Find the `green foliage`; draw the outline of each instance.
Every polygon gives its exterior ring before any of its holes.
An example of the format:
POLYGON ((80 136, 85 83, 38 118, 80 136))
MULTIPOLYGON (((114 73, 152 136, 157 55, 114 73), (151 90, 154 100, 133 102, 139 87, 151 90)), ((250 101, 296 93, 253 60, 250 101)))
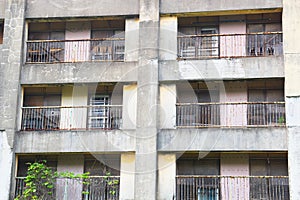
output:
POLYGON ((111 174, 110 172, 106 172, 106 176, 105 174, 104 181, 105 179, 106 183, 109 187, 109 193, 113 195, 117 194, 116 193, 116 188, 117 188, 119 184, 119 180, 111 178, 111 174))
POLYGON ((282 124, 285 123, 285 119, 283 116, 279 117, 278 122, 278 123, 282 124))
MULTIPOLYGON (((88 178, 89 174, 88 172, 83 174, 75 174, 71 172, 54 172, 51 168, 46 165, 46 161, 42 159, 42 161, 31 163, 26 163, 29 165, 28 168, 27 175, 24 181, 25 181, 26 185, 25 189, 23 192, 22 196, 18 196, 15 200, 33 200, 52 199, 56 197, 53 197, 53 196, 56 180, 58 178, 80 179, 83 180, 88 178)), ((89 182, 84 181, 82 182, 85 186, 89 184, 89 182)), ((84 194, 88 194, 87 190, 82 192, 84 194)))

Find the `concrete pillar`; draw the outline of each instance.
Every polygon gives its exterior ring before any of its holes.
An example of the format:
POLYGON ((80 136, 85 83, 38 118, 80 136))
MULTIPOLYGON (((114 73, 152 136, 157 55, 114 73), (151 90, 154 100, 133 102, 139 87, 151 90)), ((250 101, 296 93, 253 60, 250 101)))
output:
MULTIPOLYGON (((81 199, 82 193, 82 183, 80 180, 72 179, 58 179, 56 184, 56 194, 57 199, 81 199)), ((84 156, 82 155, 62 155, 58 157, 57 170, 59 172, 72 172, 75 174, 80 174, 84 173, 84 156)))
POLYGON ((125 26, 125 61, 137 61, 138 59, 138 55, 139 43, 138 39, 139 33, 139 19, 126 19, 125 26))
POLYGON ((176 85, 174 84, 161 84, 160 87, 160 128, 163 129, 172 129, 176 128, 176 104, 177 96, 176 85))
MULTIPOLYGON (((86 41, 78 41, 74 42, 69 42, 65 43, 65 61, 70 62, 86 61, 89 60, 90 56, 90 42, 86 41)), ((91 37, 91 26, 90 22, 67 22, 66 25, 65 39, 68 40, 75 40, 90 39, 91 37)))
POLYGON ((288 152, 289 174, 289 178, 290 200, 296 200, 300 199, 300 155, 299 157, 300 148, 299 144, 300 138, 300 119, 299 115, 300 107, 300 87, 299 83, 300 73, 300 48, 299 50, 300 42, 299 38, 300 30, 300 15, 299 11, 300 7, 299 1, 295 0, 291 0, 287 1, 283 1, 283 14, 282 18, 283 24, 284 58, 285 72, 285 78, 286 122, 288 130, 288 152))
POLYGON ((160 200, 173 200, 176 194, 176 154, 159 154, 158 157, 158 195, 157 199, 160 200))
POLYGON ((4 24, 4 29, 2 49, 0 63, 0 114, 0 137, 1 141, 0 150, 1 154, 0 161, 1 170, 0 168, 1 180, 0 199, 6 200, 9 199, 10 193, 11 178, 12 174, 11 171, 13 163, 13 150, 15 135, 17 128, 18 119, 17 115, 19 106, 18 97, 20 93, 20 84, 19 80, 22 63, 23 47, 23 35, 25 20, 25 13, 26 1, 14 0, 7 0, 5 3, 5 11, 4 15, 5 19, 4 24))
POLYGON ((133 153, 124 153, 122 154, 121 155, 121 161, 120 180, 120 200, 133 200, 134 198, 134 191, 135 173, 134 175, 135 167, 135 154, 133 153))
POLYGON ((0 131, 0 174, 1 178, 0 185, 0 199, 7 200, 9 199, 10 184, 12 173, 13 150, 11 148, 8 143, 6 131, 0 131))
MULTIPOLYGON (((250 172, 249 167, 249 155, 247 154, 229 153, 222 153, 221 155, 220 166, 220 174, 223 176, 249 176, 250 172)), ((227 179, 222 177, 221 182, 221 190, 222 200, 236 200, 245 199, 245 200, 249 199, 249 192, 250 188, 249 184, 249 180, 244 178, 231 178, 227 179)))
MULTIPOLYGON (((220 108, 220 121, 221 125, 230 126, 243 126, 247 125, 247 105, 230 104, 228 105, 221 105, 220 108)), ((227 103, 232 102, 236 103, 247 102, 247 86, 245 81, 241 82, 236 81, 234 82, 224 82, 225 88, 225 90, 220 90, 220 102, 224 102, 227 103)))
POLYGON ((137 105, 137 87, 134 83, 133 85, 124 85, 123 88, 123 103, 122 122, 122 129, 135 129, 136 127, 136 123, 137 105))
POLYGON ((86 123, 87 117, 87 108, 83 107, 79 107, 81 106, 85 106, 87 105, 88 93, 88 87, 86 86, 63 86, 62 91, 62 101, 61 105, 64 106, 71 106, 75 108, 63 108, 61 109, 60 126, 61 129, 85 129, 86 127, 87 121, 86 123))
POLYGON ((160 25, 159 50, 159 54, 160 60, 176 60, 177 58, 177 29, 178 25, 177 21, 177 17, 161 17, 160 20, 160 25))
POLYGON ((134 196, 135 200, 156 200, 157 184, 157 136, 159 121, 158 98, 159 100, 158 76, 159 38, 159 0, 140 0, 139 44, 139 50, 137 92, 137 120, 136 141, 135 188, 135 194, 134 196))

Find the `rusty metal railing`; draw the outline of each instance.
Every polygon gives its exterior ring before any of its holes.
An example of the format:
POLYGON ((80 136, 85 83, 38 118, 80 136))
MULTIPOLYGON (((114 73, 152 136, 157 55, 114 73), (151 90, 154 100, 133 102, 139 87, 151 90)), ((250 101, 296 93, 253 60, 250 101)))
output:
POLYGON ((285 102, 248 102, 236 103, 232 103, 177 103, 176 106, 176 126, 179 128, 190 128, 213 127, 266 127, 285 126, 285 102))
POLYGON ((74 62, 97 61, 124 61, 125 39, 123 38, 103 38, 101 39, 77 40, 41 40, 27 41, 26 63, 51 63, 74 62))
MULTIPOLYGON (((53 179, 55 187, 51 190, 51 194, 48 194, 49 190, 45 190, 42 185, 38 185, 36 193, 39 196, 43 197, 42 199, 46 200, 59 199, 73 199, 96 200, 108 199, 113 200, 118 200, 119 198, 120 176, 92 176, 86 179, 72 178, 74 179, 66 178, 56 178, 54 181, 53 179), (82 184, 84 180, 85 184, 82 184)), ((26 187, 25 178, 23 177, 16 177, 15 197, 21 197, 26 187)))
POLYGON ((248 57, 255 56, 264 56, 279 55, 283 55, 283 46, 282 44, 283 40, 282 36, 282 32, 270 32, 266 33, 260 33, 238 34, 216 34, 194 35, 190 35, 178 36, 178 59, 197 59, 220 58, 248 57))
POLYGON ((100 105, 98 106, 77 106, 73 107, 63 106, 54 106, 32 107, 22 107, 22 117, 21 130, 25 131, 32 130, 66 130, 75 129, 79 130, 94 129, 119 129, 121 125, 122 121, 122 105, 100 105))
POLYGON ((234 199, 253 200, 261 199, 276 200, 289 200, 289 193, 288 176, 183 176, 179 175, 181 176, 176 176, 176 200, 196 199, 197 200, 207 199, 212 200, 230 200, 234 199))

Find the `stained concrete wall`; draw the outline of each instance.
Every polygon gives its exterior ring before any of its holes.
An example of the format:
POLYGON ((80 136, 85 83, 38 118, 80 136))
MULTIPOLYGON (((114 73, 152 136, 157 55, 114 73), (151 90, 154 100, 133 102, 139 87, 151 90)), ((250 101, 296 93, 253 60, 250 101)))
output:
POLYGON ((5 8, 6 0, 0 0, 0 19, 3 18, 5 18, 5 8))
POLYGON ((18 103, 20 91, 19 79, 21 70, 23 38, 24 21, 25 1, 13 0, 5 1, 5 4, 1 0, 0 8, 2 17, 5 16, 4 25, 4 31, 1 57, 0 70, 0 114, 0 128, 1 132, 0 138, 2 148, 0 150, 2 155, 0 160, 1 170, 1 175, 3 172, 3 180, 1 180, 1 186, 0 199, 7 200, 9 199, 12 171, 14 162, 13 157, 15 141, 15 132, 17 128, 17 114, 19 105, 18 103))
POLYGON ((72 152, 119 152, 134 151, 135 145, 134 131, 127 130, 126 132, 117 130, 115 131, 99 131, 48 131, 26 132, 27 133, 21 132, 17 133, 16 137, 16 144, 15 153, 44 153, 59 152, 63 153, 72 152))
POLYGON ((257 0, 246 0, 242 1, 230 0, 192 0, 188 1, 176 0, 162 0, 161 3, 160 13, 176 13, 199 12, 204 12, 205 14, 209 14, 206 12, 227 11, 244 10, 261 9, 282 8, 282 0, 263 0, 265 1, 257 0))
POLYGON ((162 130, 158 135, 158 150, 167 152, 168 151, 287 151, 287 132, 285 128, 259 128, 237 129, 189 129, 167 130, 162 130))
POLYGON ((38 64, 32 65, 26 65, 22 67, 21 78, 21 84, 37 84, 66 83, 84 83, 107 82, 129 82, 137 80, 137 62, 100 62, 96 63, 86 62, 80 63, 56 64, 46 64, 42 65, 38 64))
POLYGON ((139 0, 117 0, 113 1, 101 0, 98 1, 90 0, 83 1, 79 0, 63 0, 65 1, 57 0, 50 0, 52 1, 44 0, 27 0, 26 18, 43 18, 47 15, 47 18, 58 17, 73 17, 86 16, 84 17, 91 16, 106 16, 129 15, 137 15, 139 12, 139 0))
POLYGON ((205 79, 212 80, 223 80, 242 79, 261 78, 284 77, 284 63, 283 56, 272 56, 268 57, 241 58, 237 59, 221 59, 199 60, 173 61, 161 61, 159 66, 160 74, 160 81, 181 80, 201 80, 205 79))
POLYGON ((9 199, 10 184, 9 184, 11 181, 12 171, 12 167, 13 159, 12 161, 13 155, 13 151, 10 146, 7 139, 7 135, 5 131, 0 131, 0 174, 1 178, 0 185, 0 199, 7 200, 9 199))
POLYGON ((288 1, 283 1, 283 6, 284 10, 283 15, 283 27, 284 53, 285 79, 286 121, 288 129, 288 147, 289 151, 288 153, 290 192, 290 200, 296 200, 300 199, 300 181, 299 183, 300 175, 300 155, 299 157, 300 148, 299 144, 300 138, 300 119, 299 115, 300 107, 300 88, 299 84, 300 70, 300 47, 299 49, 300 42, 298 36, 300 33, 300 15, 299 11, 300 7, 299 1, 295 0, 288 1))

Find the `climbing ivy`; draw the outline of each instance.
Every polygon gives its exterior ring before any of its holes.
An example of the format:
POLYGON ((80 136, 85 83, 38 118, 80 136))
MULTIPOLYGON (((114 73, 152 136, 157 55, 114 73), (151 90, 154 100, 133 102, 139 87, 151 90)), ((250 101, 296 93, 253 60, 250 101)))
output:
MULTIPOLYGON (((25 189, 22 195, 15 198, 15 200, 34 200, 53 199, 53 194, 57 178, 62 178, 77 179, 84 180, 81 182, 85 185, 89 185, 89 182, 83 181, 88 178, 89 174, 88 172, 83 174, 79 174, 75 175, 74 173, 70 172, 60 172, 54 171, 49 167, 46 165, 46 161, 42 159, 42 161, 31 163, 26 163, 29 165, 28 168, 27 175, 24 180, 26 184, 25 189)), ((84 194, 88 194, 87 190, 82 192, 84 194)))

